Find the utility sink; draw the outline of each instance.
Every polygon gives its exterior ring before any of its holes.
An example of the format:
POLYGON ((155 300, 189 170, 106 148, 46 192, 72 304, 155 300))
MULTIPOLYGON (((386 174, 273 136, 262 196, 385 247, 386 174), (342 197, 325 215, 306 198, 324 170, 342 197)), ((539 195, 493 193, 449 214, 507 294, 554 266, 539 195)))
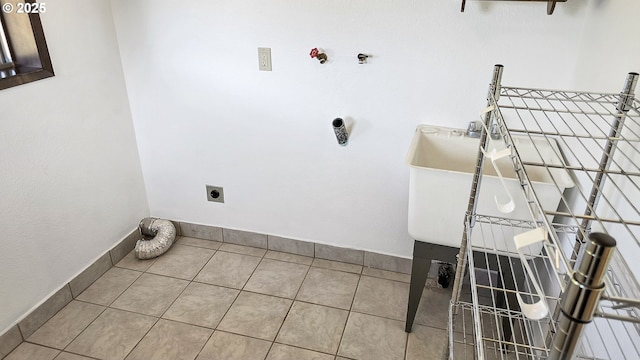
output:
MULTIPOLYGON (((415 240, 458 248, 461 242, 464 226, 465 215, 468 205, 472 181, 478 155, 479 139, 466 136, 464 130, 423 125, 419 125, 416 130, 405 161, 410 169, 408 229, 410 234, 415 240)), ((477 210, 477 214, 523 220, 532 220, 531 214, 509 157, 496 160, 496 165, 504 180, 504 187, 489 158, 485 163, 477 210), (508 214, 498 210, 497 202, 504 203, 509 199, 505 186, 513 198, 514 210, 508 214)), ((575 186, 570 175, 565 169, 552 169, 550 173, 544 167, 525 167, 532 182, 535 192, 544 209, 557 209, 564 189, 575 186)), ((550 144, 546 139, 532 140, 527 137, 514 137, 514 142, 523 161, 539 162, 561 165, 562 161, 559 148, 555 143, 550 144)), ((493 244, 476 244, 478 239, 472 238, 474 245, 505 251, 513 251, 513 239, 502 239, 499 234, 491 234, 493 244)), ((492 141, 500 149, 505 146, 500 139, 492 141)))

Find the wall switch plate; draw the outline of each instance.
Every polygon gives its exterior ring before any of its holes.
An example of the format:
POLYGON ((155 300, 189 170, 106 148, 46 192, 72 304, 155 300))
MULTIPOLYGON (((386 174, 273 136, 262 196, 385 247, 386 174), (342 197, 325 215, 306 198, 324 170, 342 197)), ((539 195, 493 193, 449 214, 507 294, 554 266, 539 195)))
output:
POLYGON ((258 48, 258 52, 259 68, 260 71, 272 71, 271 49, 269 48, 258 48))
POLYGON ((206 185, 207 196, 207 200, 213 202, 225 203, 224 202, 224 196, 223 187, 216 186, 206 185))

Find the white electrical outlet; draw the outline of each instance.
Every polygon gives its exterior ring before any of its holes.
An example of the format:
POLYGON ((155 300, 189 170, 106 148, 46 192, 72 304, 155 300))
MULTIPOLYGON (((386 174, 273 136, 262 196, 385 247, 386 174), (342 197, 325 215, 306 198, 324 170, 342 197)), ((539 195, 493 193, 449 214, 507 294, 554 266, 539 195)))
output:
POLYGON ((271 50, 270 48, 258 48, 258 52, 259 68, 260 71, 272 71, 271 50))

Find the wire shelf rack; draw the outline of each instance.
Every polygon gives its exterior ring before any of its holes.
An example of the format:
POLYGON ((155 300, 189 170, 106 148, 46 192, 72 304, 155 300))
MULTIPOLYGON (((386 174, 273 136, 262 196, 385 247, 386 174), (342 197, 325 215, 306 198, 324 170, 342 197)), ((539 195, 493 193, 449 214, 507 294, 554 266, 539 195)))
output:
MULTIPOLYGON (((458 269, 468 262, 471 303, 460 301, 455 289, 450 311, 450 359, 640 359, 640 287, 636 276, 640 273, 640 262, 632 260, 640 256, 640 102, 632 96, 639 74, 630 73, 625 88, 621 94, 562 91, 500 86, 501 67, 496 66, 483 121, 485 125, 465 226, 458 269), (492 123, 502 139, 492 142, 508 152, 517 179, 531 216, 529 221, 487 216, 475 213, 475 203, 481 187, 482 168, 489 150, 488 133, 492 123), (579 322, 567 313, 567 293, 576 292, 576 280, 580 275, 580 259, 591 255, 591 234, 603 233, 615 238, 617 243, 608 262, 603 263, 602 285, 592 285, 600 295, 592 297, 595 304, 584 322, 577 325, 580 329, 567 336, 567 319, 574 325, 579 322), (545 173, 559 194, 559 207, 542 206, 533 181, 539 173, 545 173), (539 228, 546 236, 538 244, 511 251, 508 244, 500 245, 539 228), (543 316, 531 317, 523 308, 539 302, 544 303, 548 311, 543 316), (523 138, 533 145, 536 156, 520 156, 519 147, 523 138), (567 190, 559 174, 569 174, 575 186, 567 190)), ((462 289, 461 276, 457 277, 455 287, 462 289)))
POLYGON ((459 360, 471 360, 480 358, 478 354, 479 348, 483 359, 494 360, 535 359, 531 352, 531 346, 509 341, 509 345, 499 340, 502 332, 500 321, 503 317, 508 319, 521 332, 516 336, 524 336, 522 315, 518 313, 511 313, 507 311, 497 312, 491 307, 483 306, 475 306, 470 303, 462 302, 452 303, 450 305, 449 348, 449 358, 459 360), (473 312, 479 312, 481 320, 478 324, 485 330, 479 338, 475 336, 473 327, 475 323, 476 316, 473 312))
POLYGON ((520 180, 534 219, 549 228, 550 242, 563 262, 562 270, 557 270, 564 276, 573 269, 582 245, 588 234, 595 231, 607 233, 618 239, 615 258, 608 273, 605 299, 634 308, 628 320, 640 322, 640 314, 637 310, 640 303, 640 288, 635 274, 640 274, 640 264, 626 261, 624 253, 640 256, 640 102, 634 98, 627 100, 629 104, 627 111, 620 110, 624 95, 618 94, 601 94, 502 87, 498 101, 490 95, 489 102, 494 106, 493 115, 499 125, 506 146, 513 149, 512 158, 516 174, 520 180), (537 198, 528 173, 531 168, 546 171, 551 179, 556 179, 557 162, 551 162, 540 154, 537 160, 524 162, 519 155, 514 140, 515 134, 539 140, 531 144, 538 144, 541 139, 557 145, 562 150, 553 156, 562 160, 562 168, 570 171, 574 179, 575 187, 561 194, 560 206, 556 209, 543 208, 537 198), (558 228, 548 221, 549 216, 554 216, 553 222, 571 227, 571 231, 554 231, 558 228), (621 122, 617 130, 611 123, 621 122))
MULTIPOLYGON (((450 359, 549 359, 551 337, 557 330, 557 322, 553 315, 555 309, 558 305, 560 289, 555 279, 552 261, 545 249, 528 248, 525 252, 526 259, 537 280, 547 279, 543 285, 545 300, 550 310, 548 315, 539 320, 528 319, 518 308, 514 295, 518 291, 528 303, 537 298, 518 253, 496 250, 507 246, 495 242, 497 238, 504 242, 539 226, 539 222, 475 215, 475 224, 470 235, 473 245, 468 247, 469 277, 472 303, 460 302, 452 305, 450 317, 450 359), (472 334, 478 334, 476 339, 472 334)), ((585 330, 583 338, 589 339, 580 344, 576 352, 576 359, 640 359, 640 329, 637 324, 614 319, 596 318, 585 330)), ((636 308, 619 308, 614 301, 602 300, 601 310, 619 317, 638 316, 636 308)), ((626 295, 627 285, 614 265, 607 271, 607 279, 618 295, 626 295)), ((578 227, 553 223, 554 231, 562 239, 575 239, 578 227)), ((625 264, 614 259, 613 264, 625 264)))
MULTIPOLYGON (((555 322, 549 315, 535 321, 527 319, 520 310, 516 296, 518 292, 528 304, 538 300, 536 292, 527 273, 527 265, 536 279, 553 279, 555 271, 545 250, 538 247, 529 247, 524 250, 524 263, 519 253, 495 250, 506 248, 506 244, 496 244, 497 241, 508 242, 518 235, 536 228, 537 223, 488 216, 476 215, 473 230, 468 226, 473 245, 467 248, 470 271, 470 284, 473 303, 478 305, 473 314, 476 321, 475 333, 479 335, 476 344, 477 351, 484 356, 478 358, 491 359, 533 359, 549 357, 548 334, 556 331, 555 322)), ((557 287, 554 281, 542 284, 546 294, 557 293, 557 287)), ((551 308, 555 308, 559 300, 557 296, 545 295, 544 301, 551 308)))

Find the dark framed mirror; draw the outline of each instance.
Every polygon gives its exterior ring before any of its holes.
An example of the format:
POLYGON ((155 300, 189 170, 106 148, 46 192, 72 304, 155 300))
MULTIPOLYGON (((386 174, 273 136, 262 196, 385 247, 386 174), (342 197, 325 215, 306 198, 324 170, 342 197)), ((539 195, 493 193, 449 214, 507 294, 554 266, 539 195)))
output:
POLYGON ((45 3, 38 3, 33 0, 0 0, 0 6, 2 10, 0 14, 0 90, 55 76, 49 54, 40 18, 40 14, 46 11, 45 3))

